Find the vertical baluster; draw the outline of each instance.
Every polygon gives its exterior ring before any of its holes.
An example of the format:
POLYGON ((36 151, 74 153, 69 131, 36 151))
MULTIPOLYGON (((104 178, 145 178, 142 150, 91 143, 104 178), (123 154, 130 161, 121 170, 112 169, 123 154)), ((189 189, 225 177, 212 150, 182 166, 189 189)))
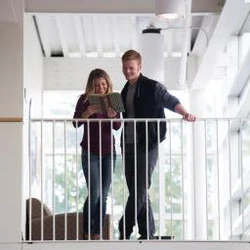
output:
POLYGON ((205 158, 204 156, 205 164, 205 181, 206 181, 205 185, 205 189, 206 199, 205 198, 206 206, 206 229, 207 227, 206 233, 207 231, 206 236, 206 240, 208 240, 208 223, 209 225, 208 220, 209 222, 208 215, 208 159, 207 154, 208 156, 207 143, 207 120, 204 120, 204 142, 205 158))
POLYGON ((92 121, 88 120, 87 121, 87 126, 88 130, 86 131, 88 131, 87 135, 88 139, 88 184, 89 182, 88 187, 88 233, 87 231, 88 235, 88 240, 92 239, 91 238, 91 201, 90 203, 91 199, 91 188, 90 171, 90 122, 92 121))
POLYGON ((137 192, 137 156, 136 158, 137 154, 137 146, 136 129, 137 122, 135 118, 133 121, 134 129, 134 157, 135 155, 134 160, 134 173, 135 179, 134 177, 135 185, 135 191, 134 189, 135 195, 135 212, 134 216, 135 218, 134 217, 135 223, 135 234, 137 239, 138 237, 138 233, 137 216, 137 199, 138 201, 137 192))
POLYGON ((183 139, 184 141, 183 126, 183 119, 180 120, 181 130, 181 195, 182 193, 181 197, 182 203, 181 207, 182 219, 182 238, 184 241, 185 237, 185 192, 184 175, 184 146, 183 139))
POLYGON ((172 136, 171 132, 172 134, 171 120, 169 120, 169 159, 170 175, 170 204, 171 208, 170 211, 171 209, 170 216, 170 221, 171 235, 173 235, 173 201, 172 184, 173 184, 172 181, 172 136))
POLYGON ((231 124, 229 119, 228 121, 228 152, 229 162, 228 166, 229 170, 229 201, 229 209, 230 231, 230 237, 231 239, 233 234, 232 221, 232 167, 231 150, 231 124))
POLYGON ((123 158, 122 164, 123 176, 123 230, 122 228, 123 232, 123 240, 127 239, 126 238, 126 221, 125 206, 126 202, 125 201, 126 197, 125 199, 125 188, 126 184, 125 169, 125 160, 126 162, 125 155, 125 126, 127 121, 125 120, 122 121, 122 122, 124 130, 123 129, 122 138, 122 144, 123 150, 122 154, 123 154, 122 158, 123 158))
POLYGON ((79 202, 79 190, 78 173, 78 144, 77 146, 78 138, 78 119, 76 122, 76 130, 75 134, 76 136, 75 138, 76 144, 75 164, 76 168, 75 166, 76 175, 75 173, 76 183, 76 239, 78 242, 79 238, 79 212, 78 208, 79 202))
POLYGON ((193 236, 194 240, 197 239, 197 235, 196 224, 197 218, 196 213, 197 215, 196 206, 197 205, 195 205, 197 201, 196 198, 196 183, 195 179, 196 173, 196 165, 194 160, 196 156, 196 153, 194 149, 195 145, 195 130, 194 123, 192 123, 192 140, 193 156, 192 155, 193 163, 193 177, 192 175, 193 181, 193 202, 194 206, 193 211, 193 236))
POLYGON ((67 204, 68 200, 67 191, 68 191, 67 178, 68 177, 67 174, 67 149, 66 144, 67 146, 66 133, 66 122, 64 119, 63 123, 64 133, 64 168, 65 178, 64 182, 65 186, 65 201, 64 203, 65 207, 64 222, 64 233, 65 231, 64 239, 66 242, 67 238, 67 204))
POLYGON ((103 202, 102 197, 103 199, 102 192, 102 128, 101 130, 102 124, 102 120, 99 120, 99 172, 100 180, 99 178, 100 198, 100 206, 99 210, 100 216, 100 239, 102 239, 102 227, 103 223, 102 218, 102 210, 103 202))
POLYGON ((29 203, 27 204, 25 204, 29 206, 28 212, 29 210, 29 221, 27 222, 29 226, 28 227, 29 231, 25 234, 28 235, 28 239, 25 240, 32 240, 32 198, 31 200, 32 195, 32 191, 31 187, 32 183, 32 163, 31 165, 32 159, 31 142, 31 134, 32 122, 30 118, 29 121, 29 147, 28 145, 29 151, 29 203))
POLYGON ((241 181, 241 206, 240 206, 242 222, 242 236, 244 233, 244 224, 245 220, 244 215, 244 181, 243 164, 243 145, 242 147, 243 142, 242 135, 243 131, 243 127, 242 122, 243 122, 240 118, 240 123, 239 140, 239 162, 241 177, 240 175, 241 181))
POLYGON ((220 209, 221 209, 220 206, 220 171, 219 154, 219 138, 218 123, 218 119, 216 119, 216 157, 217 165, 216 163, 217 169, 217 187, 218 193, 217 197, 218 215, 218 238, 220 241, 221 237, 221 229, 220 222, 221 224, 220 209))
POLYGON ((147 239, 149 239, 149 212, 148 214, 149 210, 148 193, 147 189, 148 181, 148 167, 149 169, 148 162, 148 147, 149 149, 148 140, 148 120, 146 120, 146 213, 147 229, 147 239))
POLYGON ((162 192, 161 184, 162 185, 161 173, 160 164, 160 155, 159 151, 160 141, 160 121, 158 118, 157 123, 157 148, 158 146, 157 154, 158 160, 157 164, 158 172, 159 191, 159 209, 158 219, 159 223, 159 240, 161 240, 162 231, 161 228, 161 216, 162 210, 161 206, 162 202, 161 196, 162 192))
POLYGON ((52 125, 52 158, 53 156, 52 163, 53 161, 52 166, 52 181, 53 185, 52 196, 53 209, 52 207, 53 213, 53 224, 52 222, 53 227, 52 232, 53 230, 53 240, 55 240, 56 239, 55 234, 55 165, 56 167, 55 162, 55 120, 53 120, 52 125))
POLYGON ((45 240, 44 239, 44 216, 43 205, 44 201, 43 196, 43 120, 41 120, 41 132, 40 136, 41 142, 41 167, 40 171, 41 179, 41 241, 45 240))
MULTIPOLYGON (((110 132, 111 148, 111 215, 112 225, 114 225, 114 207, 113 209, 114 203, 113 204, 114 199, 113 184, 113 183, 114 163, 114 151, 113 149, 115 145, 114 146, 113 135, 113 121, 111 118, 110 123, 110 128, 111 134, 110 132)), ((112 227, 111 240, 115 239, 114 238, 114 232, 112 227)), ((105 224, 105 221, 104 222, 105 224)))

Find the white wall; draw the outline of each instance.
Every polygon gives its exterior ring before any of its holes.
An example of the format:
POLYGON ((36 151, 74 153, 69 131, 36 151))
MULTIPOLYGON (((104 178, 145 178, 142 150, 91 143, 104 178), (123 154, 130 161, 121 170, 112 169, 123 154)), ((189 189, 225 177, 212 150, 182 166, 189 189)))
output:
POLYGON ((31 117, 37 116, 41 117, 42 113, 41 105, 42 101, 43 77, 43 56, 39 42, 33 19, 31 14, 25 13, 24 18, 24 73, 25 103, 25 117, 28 118, 28 106, 31 99, 32 101, 32 108, 31 117))
MULTIPOLYGON (((33 21, 32 15, 25 13, 24 18, 24 70, 24 83, 23 83, 25 92, 24 93, 24 111, 23 142, 23 194, 22 198, 23 204, 23 217, 25 220, 25 205, 24 201, 29 197, 29 116, 34 117, 42 117, 42 99, 43 77, 43 57, 33 21)), ((25 221, 23 221, 23 231, 25 231, 25 221)))
POLYGON ((44 90, 77 90, 84 91, 86 86, 88 76, 91 70, 97 68, 101 68, 107 71, 113 81, 114 89, 118 90, 121 89, 126 81, 122 73, 121 63, 119 58, 44 58, 44 90))
POLYGON ((25 182, 22 178, 27 177, 28 155, 27 149, 28 141, 27 143, 28 114, 29 100, 34 97, 37 108, 34 113, 41 113, 41 92, 43 84, 43 64, 42 55, 39 49, 39 44, 31 16, 27 15, 23 21, 23 16, 24 4, 22 0, 2 0, 0 4, 0 32, 1 36, 0 43, 0 89, 0 98, 1 102, 0 109, 0 118, 15 118, 23 120, 23 122, 0 122, 0 152, 1 166, 0 181, 1 185, 0 192, 1 201, 0 226, 0 249, 21 249, 21 244, 17 244, 21 239, 24 226, 24 221, 25 217, 21 217, 25 212, 23 204, 25 191, 22 187, 25 182), (24 97, 23 89, 26 89, 24 97))
MULTIPOLYGON (((11 118, 23 118, 23 43, 23 12, 24 4, 22 0, 4 0, 0 2, 0 56, 0 98, 1 102, 0 109, 0 118, 6 117, 11 118)), ((0 122, 0 158, 1 162, 0 175, 0 182, 1 186, 0 191, 1 202, 0 225, 0 242, 18 242, 21 238, 21 217, 22 177, 22 158, 23 154, 22 147, 22 122, 0 122)))
MULTIPOLYGON (((93 69, 99 67, 107 71, 111 78, 113 82, 115 90, 121 90, 123 87, 126 81, 122 73, 121 58, 57 58, 44 58, 44 90, 79 90, 84 91, 89 73, 93 69)), ((170 58, 165 58, 164 71, 164 84, 170 89, 176 89, 176 86, 178 86, 180 65, 180 58, 168 57, 170 58)), ((143 73, 143 67, 142 70, 143 73)))

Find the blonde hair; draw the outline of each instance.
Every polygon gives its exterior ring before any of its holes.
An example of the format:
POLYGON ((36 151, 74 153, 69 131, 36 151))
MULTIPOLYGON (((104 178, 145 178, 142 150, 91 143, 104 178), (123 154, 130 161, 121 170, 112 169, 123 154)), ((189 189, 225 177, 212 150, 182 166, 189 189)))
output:
POLYGON ((90 94, 94 94, 95 92, 95 80, 99 78, 104 78, 108 86, 107 93, 113 92, 113 85, 111 80, 109 76, 105 70, 98 68, 95 69, 90 72, 90 73, 88 78, 86 87, 85 92, 86 97, 90 94))
POLYGON ((142 58, 140 54, 140 53, 134 50, 129 50, 125 52, 122 57, 122 62, 124 62, 128 60, 137 60, 139 63, 140 66, 142 62, 142 58))

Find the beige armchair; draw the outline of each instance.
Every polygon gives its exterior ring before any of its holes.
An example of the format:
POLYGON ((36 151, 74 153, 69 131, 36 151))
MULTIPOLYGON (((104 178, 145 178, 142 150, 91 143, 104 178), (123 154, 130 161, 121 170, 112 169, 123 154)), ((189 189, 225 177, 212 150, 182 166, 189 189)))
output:
MULTIPOLYGON (((78 239, 81 240, 83 239, 83 220, 81 211, 78 214, 78 222, 77 219, 77 213, 57 214, 53 215, 52 211, 44 204, 41 206, 41 201, 35 198, 31 198, 31 203, 30 199, 26 200, 26 240, 34 241, 37 240, 66 240, 77 240, 77 227, 78 229, 78 239), (29 209, 31 206, 31 220, 29 219, 30 215, 29 209), (41 233, 42 226, 41 225, 41 221, 43 226, 43 236, 41 233), (42 217, 41 208, 43 208, 43 219, 42 217), (65 220, 67 229, 65 233, 65 231, 65 220)), ((104 219, 103 238, 105 240, 110 240, 110 215, 107 214, 104 219)))

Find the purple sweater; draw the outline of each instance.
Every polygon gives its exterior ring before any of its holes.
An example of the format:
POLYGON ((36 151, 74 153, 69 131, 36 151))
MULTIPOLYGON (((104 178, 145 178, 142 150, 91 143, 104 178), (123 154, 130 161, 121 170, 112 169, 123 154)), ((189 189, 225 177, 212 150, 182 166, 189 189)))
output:
MULTIPOLYGON (((107 114, 94 114, 88 118, 89 122, 89 126, 86 121, 78 121, 77 125, 79 128, 82 124, 84 127, 84 131, 82 140, 80 144, 84 150, 88 150, 88 129, 89 127, 90 145, 90 152, 93 154, 98 155, 100 154, 99 147, 99 142, 100 136, 101 138, 101 149, 102 155, 106 155, 111 153, 111 137, 113 141, 113 152, 115 152, 114 141, 114 136, 112 135, 111 122, 107 121, 101 122, 101 136, 99 135, 99 128, 100 124, 98 120, 108 118, 107 114)), ((82 94, 79 98, 76 105, 74 114, 73 119, 82 118, 82 113, 86 111, 88 106, 91 104, 86 100, 86 95, 82 94)), ((112 128, 118 130, 121 125, 121 121, 114 121, 112 128)), ((76 127, 76 120, 74 121, 72 126, 76 127)), ((120 114, 118 112, 116 118, 120 118, 120 114)))

